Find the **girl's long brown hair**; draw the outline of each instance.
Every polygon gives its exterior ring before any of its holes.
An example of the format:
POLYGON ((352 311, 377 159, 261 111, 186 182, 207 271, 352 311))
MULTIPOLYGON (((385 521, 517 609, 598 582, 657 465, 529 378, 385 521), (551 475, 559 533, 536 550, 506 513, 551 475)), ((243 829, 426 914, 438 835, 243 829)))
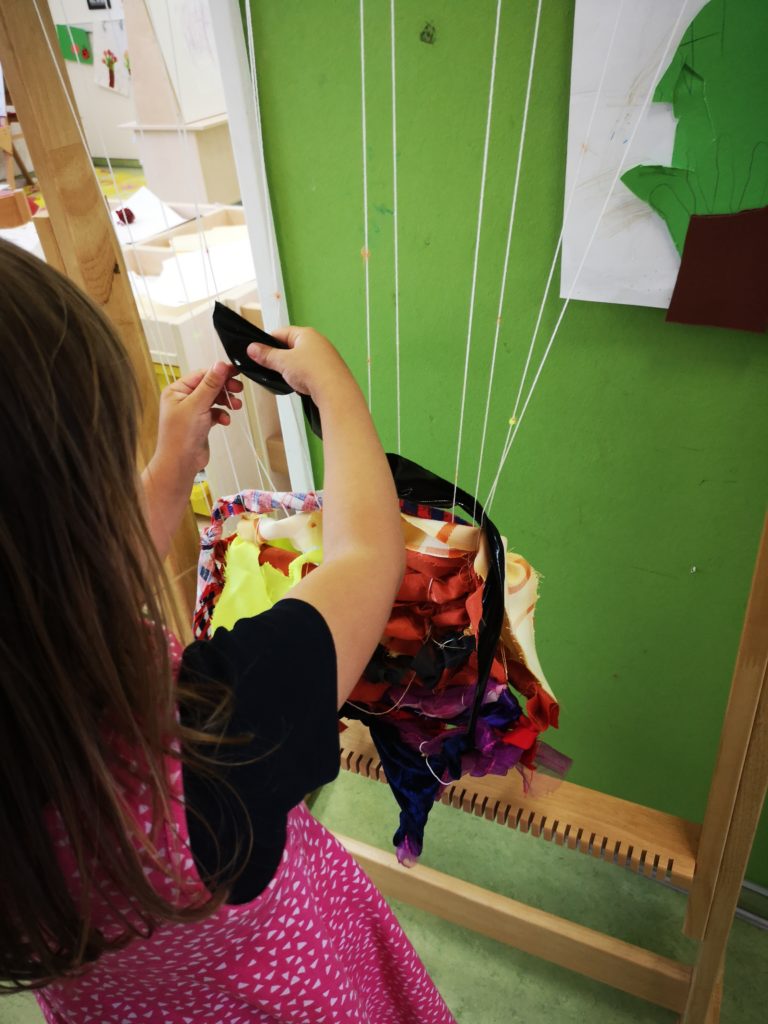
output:
MULTIPOLYGON (((30 255, 0 240, 0 688, 0 991, 38 987, 94 961, 110 945, 91 922, 87 891, 79 906, 70 896, 43 819, 43 808, 54 807, 62 817, 81 878, 87 878, 94 855, 106 877, 128 898, 135 916, 124 918, 123 943, 136 933, 147 934, 162 920, 191 919, 212 912, 223 894, 185 910, 174 910, 157 895, 142 871, 142 863, 129 838, 124 809, 109 767, 111 753, 104 721, 138 752, 155 794, 155 822, 167 818, 170 798, 162 760, 174 738, 186 749, 189 736, 175 721, 176 700, 158 602, 163 574, 143 517, 136 466, 138 396, 128 357, 109 321, 71 282, 30 255)), ((149 836, 149 855, 158 856, 149 836)))

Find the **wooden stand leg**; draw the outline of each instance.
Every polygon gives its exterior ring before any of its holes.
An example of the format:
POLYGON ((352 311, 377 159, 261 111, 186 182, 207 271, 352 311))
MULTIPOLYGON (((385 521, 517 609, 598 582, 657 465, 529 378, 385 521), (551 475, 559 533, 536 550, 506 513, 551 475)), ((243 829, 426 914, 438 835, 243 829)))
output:
POLYGON ((12 151, 13 161, 17 164, 26 182, 30 186, 34 184, 34 180, 19 153, 17 147, 13 144, 12 151))
POLYGON ((715 987, 705 1021, 705 1024, 719 1024, 721 1010, 724 980, 723 971, 722 967, 715 987))
POLYGON ((745 757, 754 727, 757 709, 768 661, 768 642, 766 638, 766 623, 768 619, 768 521, 767 517, 758 551, 750 595, 748 603, 713 775, 696 860, 696 870, 688 902, 684 932, 691 937, 700 940, 704 936, 720 872, 725 847, 735 813, 735 804, 745 768, 745 757))
POLYGON ((753 727, 747 750, 742 774, 706 926, 694 967, 686 1009, 681 1019, 684 1024, 702 1024, 716 1019, 717 990, 722 984, 722 971, 727 941, 735 912, 748 859, 768 785, 768 684, 766 680, 766 664, 762 665, 763 682, 753 727))
MULTIPOLYGON (((722 1006, 722 1002, 724 987, 724 978, 722 966, 719 975, 713 991, 709 1007, 703 1020, 703 1024, 719 1024, 722 1006)), ((678 1019, 681 1023, 684 1019, 684 1017, 678 1019)))

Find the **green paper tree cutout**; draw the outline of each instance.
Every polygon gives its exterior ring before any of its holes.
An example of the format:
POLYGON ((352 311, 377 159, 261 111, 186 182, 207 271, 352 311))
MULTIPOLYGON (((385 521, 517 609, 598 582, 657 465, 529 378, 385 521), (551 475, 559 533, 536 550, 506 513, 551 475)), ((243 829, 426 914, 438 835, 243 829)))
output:
POLYGON ((623 174, 621 181, 664 219, 677 250, 682 254, 690 217, 694 214, 732 213, 768 205, 768 0, 711 0, 692 21, 653 95, 654 102, 671 103, 677 124, 671 167, 638 165, 623 174))

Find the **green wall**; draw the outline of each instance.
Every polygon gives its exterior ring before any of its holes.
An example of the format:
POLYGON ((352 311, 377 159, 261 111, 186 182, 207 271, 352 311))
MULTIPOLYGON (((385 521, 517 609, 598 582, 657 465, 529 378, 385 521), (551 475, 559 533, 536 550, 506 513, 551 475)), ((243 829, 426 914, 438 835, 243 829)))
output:
MULTIPOLYGON (((576 302, 569 308, 503 476, 492 514, 500 529, 543 575, 536 629, 541 660, 563 707, 555 744, 575 758, 571 780, 695 819, 702 817, 764 509, 768 471, 768 338, 734 332, 665 324, 663 310, 576 302)), ((403 454, 450 478, 454 467, 495 10, 494 0, 400 0, 396 9, 403 454), (419 38, 427 21, 437 30, 431 46, 419 38)), ((314 325, 334 340, 364 385, 365 360, 358 0, 254 0, 252 6, 270 186, 292 320, 314 325)), ((479 495, 484 498, 497 463, 562 218, 573 0, 547 0, 544 8, 486 457, 479 495)), ((534 0, 504 3, 460 483, 473 491, 535 8, 534 0)), ((373 413, 386 447, 395 446, 394 303, 389 3, 366 0, 366 37, 372 327, 373 413)), ((748 875, 768 885, 768 830, 764 821, 748 875)), ((546 308, 541 339, 545 342, 561 306, 555 295, 546 308)))

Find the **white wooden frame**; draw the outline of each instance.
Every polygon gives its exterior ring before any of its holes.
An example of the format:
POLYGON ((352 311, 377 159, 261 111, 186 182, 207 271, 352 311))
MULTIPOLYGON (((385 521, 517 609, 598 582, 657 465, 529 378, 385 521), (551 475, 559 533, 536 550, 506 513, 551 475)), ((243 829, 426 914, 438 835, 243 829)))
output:
MULTIPOLYGON (((239 4, 229 0, 218 7, 213 21, 214 35, 226 101, 234 156, 254 259, 265 328, 268 332, 289 321, 288 311, 266 177, 261 130, 257 121, 239 4)), ((309 455, 305 422, 300 401, 296 395, 278 397, 278 407, 292 489, 301 492, 314 489, 314 477, 309 455)))

